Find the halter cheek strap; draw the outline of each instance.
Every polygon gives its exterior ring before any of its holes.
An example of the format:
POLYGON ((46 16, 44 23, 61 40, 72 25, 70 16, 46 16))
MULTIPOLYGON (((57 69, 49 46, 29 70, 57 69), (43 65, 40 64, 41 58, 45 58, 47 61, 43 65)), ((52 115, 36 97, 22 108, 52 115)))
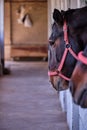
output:
POLYGON ((66 46, 65 50, 64 51, 63 55, 58 68, 56 71, 48 71, 48 76, 59 76, 64 79, 68 81, 70 81, 70 78, 67 77, 63 75, 61 71, 63 67, 66 57, 69 51, 70 55, 71 53, 73 57, 77 60, 78 60, 87 65, 87 58, 82 55, 82 52, 79 52, 78 57, 72 49, 68 39, 67 26, 66 21, 64 21, 63 32, 64 30, 64 39, 66 46))

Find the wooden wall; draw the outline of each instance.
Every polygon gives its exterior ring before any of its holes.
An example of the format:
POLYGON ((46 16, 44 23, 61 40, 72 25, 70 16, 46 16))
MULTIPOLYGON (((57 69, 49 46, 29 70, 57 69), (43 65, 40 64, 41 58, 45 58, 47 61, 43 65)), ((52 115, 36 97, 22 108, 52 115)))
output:
POLYGON ((10 3, 6 1, 5 6, 5 55, 6 59, 9 59, 10 57, 14 57, 31 56, 47 56, 47 22, 47 3, 46 1, 38 2, 32 1, 34 2, 29 2, 21 0, 20 2, 15 1, 10 3), (31 19, 33 24, 32 23, 32 27, 29 28, 24 26, 23 24, 18 24, 17 20, 19 17, 16 12, 17 12, 17 9, 22 5, 26 6, 25 7, 26 13, 29 13, 31 19), (24 2, 21 2, 22 1, 24 2))
POLYGON ((4 59, 8 59, 7 60, 11 58, 11 35, 10 34, 11 30, 10 17, 10 5, 8 1, 6 4, 5 2, 5 9, 4 16, 5 14, 4 19, 4 41, 5 47, 4 45, 5 52, 4 50, 5 54, 4 57, 6 58, 4 59))

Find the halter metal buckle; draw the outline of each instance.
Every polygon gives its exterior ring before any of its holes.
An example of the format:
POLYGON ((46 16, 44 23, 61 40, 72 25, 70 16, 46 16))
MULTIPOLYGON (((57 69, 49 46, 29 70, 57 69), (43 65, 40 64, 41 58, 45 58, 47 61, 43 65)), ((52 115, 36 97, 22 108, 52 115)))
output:
POLYGON ((71 48, 71 44, 67 43, 69 44, 67 44, 64 46, 68 49, 69 48, 71 48))

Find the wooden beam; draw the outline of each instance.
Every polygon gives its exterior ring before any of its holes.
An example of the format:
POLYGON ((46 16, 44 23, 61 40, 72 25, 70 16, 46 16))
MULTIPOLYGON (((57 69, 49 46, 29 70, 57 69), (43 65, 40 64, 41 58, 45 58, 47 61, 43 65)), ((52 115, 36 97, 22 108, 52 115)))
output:
POLYGON ((47 0, 11 0, 13 1, 9 0, 5 0, 5 2, 9 2, 16 3, 29 2, 47 2, 47 0))
POLYGON ((35 57, 33 56, 38 57, 45 57, 43 56, 47 57, 48 54, 47 45, 42 45, 44 46, 38 45, 29 45, 31 46, 27 45, 23 46, 14 45, 14 47, 12 44, 11 49, 11 57, 26 57, 31 56, 35 57))

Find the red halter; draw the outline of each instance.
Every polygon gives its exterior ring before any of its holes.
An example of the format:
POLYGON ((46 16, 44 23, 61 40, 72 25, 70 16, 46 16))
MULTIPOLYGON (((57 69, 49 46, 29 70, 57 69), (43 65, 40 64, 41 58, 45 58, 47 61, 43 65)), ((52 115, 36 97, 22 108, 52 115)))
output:
MULTIPOLYGON (((64 79, 68 81, 70 81, 70 78, 67 77, 62 74, 61 71, 63 67, 65 61, 68 51, 69 51, 76 60, 79 60, 84 63, 84 58, 83 57, 85 56, 80 55, 83 53, 79 53, 79 56, 76 55, 72 49, 68 39, 67 29, 67 25, 65 20, 64 23, 63 29, 64 33, 64 39, 66 46, 66 47, 63 54, 60 64, 57 70, 53 72, 54 71, 48 71, 48 76, 59 76, 64 79), (81 56, 82 56, 82 57, 81 58, 81 56)), ((86 65, 87 63, 87 58, 86 60, 86 65)))

